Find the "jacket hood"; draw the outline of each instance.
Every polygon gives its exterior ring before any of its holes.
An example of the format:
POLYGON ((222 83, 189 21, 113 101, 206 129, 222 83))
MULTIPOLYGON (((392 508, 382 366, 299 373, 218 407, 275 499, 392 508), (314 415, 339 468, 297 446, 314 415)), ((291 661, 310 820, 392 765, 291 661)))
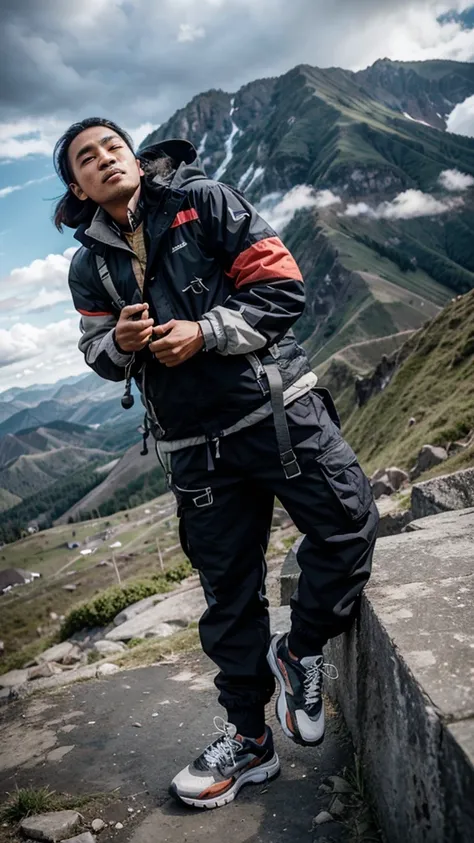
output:
MULTIPOLYGON (((197 179, 208 178, 202 168, 195 148, 192 143, 184 139, 170 139, 161 141, 145 148, 137 153, 137 157, 141 160, 148 162, 153 161, 160 157, 163 153, 171 157, 177 165, 175 170, 169 179, 165 179, 164 182, 169 186, 178 189, 184 186, 189 182, 197 179)), ((156 177, 152 180, 158 184, 163 184, 163 180, 160 177, 156 177)))

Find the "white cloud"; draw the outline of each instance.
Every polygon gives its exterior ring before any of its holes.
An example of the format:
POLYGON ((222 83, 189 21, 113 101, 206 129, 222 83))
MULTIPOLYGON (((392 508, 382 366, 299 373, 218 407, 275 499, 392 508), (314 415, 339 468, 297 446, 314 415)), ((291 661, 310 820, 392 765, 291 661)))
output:
POLYGON ((340 203, 342 199, 328 190, 323 190, 316 193, 310 185, 299 185, 289 190, 281 199, 281 194, 276 193, 265 196, 259 205, 259 210, 273 228, 280 233, 286 228, 297 211, 312 208, 323 209, 340 203))
POLYGON ((181 43, 188 42, 192 42, 200 38, 204 37, 206 33, 205 29, 201 26, 197 26, 190 24, 180 24, 177 41, 181 43))
MULTIPOLYGON (((68 285, 68 277, 70 262, 73 254, 77 251, 77 247, 70 247, 62 254, 51 254, 43 259, 36 259, 29 265, 14 269, 4 278, 0 280, 0 307, 5 314, 8 309, 10 315, 13 312, 22 313, 46 310, 63 301, 70 301, 71 297, 68 285)), ((9 315, 2 318, 14 319, 19 317, 9 315)))
POLYGON ((474 137, 474 96, 472 96, 456 106, 447 119, 447 128, 449 132, 470 137, 474 137))
POLYGON ((343 216, 353 217, 366 216, 375 219, 412 219, 420 217, 440 215, 461 206, 465 203, 461 197, 456 197, 440 200, 429 194, 425 194, 421 191, 412 189, 400 194, 390 202, 382 202, 375 208, 370 207, 367 203, 363 202, 348 205, 343 216))
POLYGON ((136 151, 142 142, 150 133, 154 131, 159 127, 157 124, 153 124, 149 122, 145 122, 136 128, 127 130, 131 137, 136 151))
POLYGON ((51 156, 55 143, 61 134, 68 126, 68 122, 50 117, 31 119, 25 118, 14 122, 0 123, 0 158, 13 159, 19 159, 33 154, 51 156))
POLYGON ((459 191, 464 191, 474 186, 474 177, 468 174, 463 173, 456 169, 442 171, 439 177, 439 182, 446 190, 454 192, 459 191))
POLYGON ((8 330, 0 328, 0 361, 1 383, 0 391, 8 388, 21 380, 22 385, 27 386, 37 383, 41 369, 41 383, 53 383, 63 377, 88 371, 83 355, 78 349, 77 345, 80 335, 78 319, 66 319, 40 327, 35 326, 28 322, 21 322, 14 325, 8 330))
POLYGON ((44 177, 35 179, 31 179, 21 184, 7 186, 4 188, 0 189, 0 198, 3 198, 10 194, 24 189, 30 186, 48 181, 56 177, 54 174, 44 177))

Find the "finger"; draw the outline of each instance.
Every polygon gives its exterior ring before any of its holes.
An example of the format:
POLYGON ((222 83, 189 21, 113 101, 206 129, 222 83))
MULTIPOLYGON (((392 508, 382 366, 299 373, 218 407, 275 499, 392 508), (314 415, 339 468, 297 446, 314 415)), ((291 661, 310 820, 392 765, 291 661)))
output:
POLYGON ((150 343, 150 349, 153 353, 157 352, 168 351, 174 347, 174 342, 170 338, 166 337, 164 339, 156 340, 152 343, 150 343))
POLYGON ((155 356, 158 360, 162 361, 170 361, 175 360, 178 356, 176 352, 171 351, 168 349, 156 352, 155 351, 155 356))
POLYGON ((137 303, 139 304, 125 306, 121 311, 121 317, 127 319, 128 319, 137 313, 146 309, 146 310, 150 309, 147 303, 137 303))
POLYGON ((149 342, 150 337, 152 336, 152 332, 148 329, 148 330, 143 332, 136 337, 136 342, 145 344, 149 342))
POLYGON ((143 320, 130 321, 128 329, 134 336, 138 332, 140 332, 146 329, 151 329, 153 325, 153 319, 149 319, 143 320))
POLYGON ((155 326, 154 330, 159 336, 163 335, 174 328, 177 324, 177 320, 173 319, 168 322, 161 325, 155 326))

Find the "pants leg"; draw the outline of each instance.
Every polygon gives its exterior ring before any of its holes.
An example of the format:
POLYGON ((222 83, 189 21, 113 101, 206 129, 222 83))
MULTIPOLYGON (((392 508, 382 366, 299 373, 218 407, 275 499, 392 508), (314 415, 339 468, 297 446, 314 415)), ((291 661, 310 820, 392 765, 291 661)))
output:
MULTIPOLYGON (((300 546, 297 557, 302 571, 296 592, 291 601, 292 613, 292 630, 290 636, 290 648, 299 658, 320 652, 326 641, 348 629, 353 619, 360 595, 369 578, 378 522, 378 514, 369 484, 351 448, 343 439, 328 415, 320 398, 312 392, 286 410, 294 449, 302 472, 301 476, 287 481, 277 458, 272 463, 267 458, 262 472, 258 471, 258 481, 274 492, 305 537, 300 546)), ((266 424, 253 434, 260 438, 253 445, 261 451, 275 448, 271 433, 271 425, 266 424)))
POLYGON ((256 490, 255 485, 226 464, 225 460, 217 461, 213 473, 206 470, 201 449, 195 448, 194 466, 192 455, 174 454, 172 461, 173 488, 178 499, 180 519, 180 533, 183 547, 194 567, 198 569, 208 605, 207 609, 200 621, 200 633, 203 650, 221 668, 216 680, 220 703, 227 709, 229 717, 243 734, 263 734, 264 707, 273 694, 274 682, 266 661, 270 635, 268 605, 265 595, 265 552, 267 547, 273 508, 273 495, 270 491, 256 490))

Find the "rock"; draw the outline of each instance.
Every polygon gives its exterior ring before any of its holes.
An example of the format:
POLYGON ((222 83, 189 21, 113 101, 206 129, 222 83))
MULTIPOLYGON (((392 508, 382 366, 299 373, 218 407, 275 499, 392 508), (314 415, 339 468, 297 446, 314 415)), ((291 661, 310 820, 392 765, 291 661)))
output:
POLYGON ((0 689, 0 705, 6 704, 9 701, 11 693, 11 689, 9 687, 5 687, 7 688, 0 689))
POLYGON ((285 528, 290 526, 294 523, 284 508, 279 507, 275 507, 273 515, 272 523, 273 527, 285 528))
POLYGON ((62 671, 60 666, 54 662, 45 662, 45 663, 31 667, 28 671, 28 681, 32 680, 51 676, 62 673, 62 671))
POLYGON ((370 481, 372 484, 383 477, 386 473, 386 469, 379 469, 371 476, 370 481))
POLYGON ((71 583, 63 586, 63 590, 67 591, 68 592, 73 592, 77 589, 77 585, 71 583))
POLYGON ((443 448, 430 445, 425 445, 419 452, 416 464, 410 473, 410 479, 415 479, 416 478, 426 471, 444 462, 448 457, 447 451, 443 448))
POLYGON ((63 842, 65 843, 96 843, 95 837, 89 832, 85 832, 72 838, 69 838, 63 842))
POLYGON ((99 818, 92 820, 91 826, 93 831, 97 833, 101 831, 105 828, 106 828, 107 824, 103 819, 99 818))
POLYGON ((94 644, 92 649, 102 655, 112 655, 112 654, 124 651, 128 648, 121 642, 110 641, 103 639, 98 641, 94 644))
POLYGON ((151 630, 145 633, 145 639, 156 637, 160 638, 164 638, 169 637, 184 627, 181 623, 161 623, 163 624, 158 624, 151 630))
POLYGON ((389 467, 386 472, 390 485, 397 491, 406 483, 409 481, 409 477, 408 473, 403 470, 396 467, 389 467))
POLYGON ((71 650, 66 654, 62 660, 62 664, 67 665, 74 665, 80 662, 84 661, 84 654, 82 650, 76 645, 72 645, 71 650))
POLYGON ((474 467, 428 480, 413 486, 411 502, 411 508, 415 519, 421 518, 447 511, 469 508, 474 506, 474 467))
POLYGON ((83 680, 96 678, 97 665, 85 665, 74 669, 63 671, 57 675, 30 681, 26 686, 22 686, 27 688, 27 693, 31 693, 38 690, 52 689, 74 683, 79 680, 83 680))
POLYGON ((413 514, 411 510, 400 512, 388 512, 380 517, 379 525, 377 534, 379 538, 401 534, 414 518, 413 514))
POLYGON ((57 621, 59 618, 58 614, 54 612, 50 612, 49 616, 51 621, 57 621))
POLYGON ((122 827, 124 827, 122 823, 118 822, 117 824, 116 822, 115 829, 119 830, 124 828, 122 827))
POLYGON ((4 642, 0 640, 0 654, 1 656, 4 652, 5 647, 4 646, 4 642))
POLYGON ((415 425, 416 423, 416 418, 414 417, 409 418, 408 427, 411 427, 415 425))
POLYGON ((329 812, 325 811, 321 811, 315 818, 314 816, 313 823, 316 825, 321 825, 325 823, 333 821, 333 817, 329 812))
POLYGON ((332 817, 339 817, 343 815, 346 811, 346 807, 340 799, 337 796, 332 802, 330 806, 331 810, 332 817))
POLYGON ((113 675, 121 669, 115 664, 111 663, 105 663, 100 665, 97 669, 97 676, 99 677, 113 675))
POLYGON ((373 494, 376 500, 384 495, 388 495, 389 496, 393 494, 395 490, 392 485, 391 485, 387 474, 384 474, 383 476, 375 481, 372 486, 373 494))
POLYGON ((68 641, 66 641, 53 646, 46 650, 37 657, 36 661, 38 664, 46 662, 63 662, 66 657, 75 650, 75 645, 68 641))
POLYGON ((44 814, 31 816, 23 820, 20 825, 21 830, 25 836, 37 840, 52 841, 52 843, 65 840, 75 828, 78 824, 80 820, 80 815, 75 811, 60 811, 44 814))
POLYGON ((174 593, 154 606, 110 631, 106 636, 107 640, 115 641, 119 640, 126 641, 132 638, 144 638, 162 633, 164 624, 175 624, 182 627, 199 618, 206 609, 206 602, 200 586, 191 590, 174 593))
POLYGON ((5 674, 0 676, 0 688, 9 688, 20 685, 25 684, 28 680, 28 671, 24 669, 23 670, 19 669, 20 670, 12 670, 5 674))
POLYGON ((136 602, 120 612, 114 619, 114 626, 118 626, 134 618, 138 615, 141 614, 164 600, 167 595, 161 594, 156 594, 136 602))
POLYGON ((331 782, 332 788, 333 793, 343 793, 350 794, 354 792, 353 787, 343 778, 334 774, 333 776, 329 776, 327 780, 331 782))
POLYGON ((272 634, 287 632, 291 629, 291 621, 290 617, 291 611, 289 606, 281 606, 279 607, 271 607, 269 611, 270 615, 270 622, 272 634))

